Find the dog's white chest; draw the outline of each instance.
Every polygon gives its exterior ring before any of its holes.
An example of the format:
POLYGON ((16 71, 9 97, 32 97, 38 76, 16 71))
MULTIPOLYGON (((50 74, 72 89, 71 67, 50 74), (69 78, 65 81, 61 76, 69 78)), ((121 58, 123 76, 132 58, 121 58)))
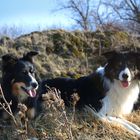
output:
POLYGON ((119 81, 115 80, 114 83, 113 82, 110 86, 110 90, 107 93, 106 97, 102 100, 103 104, 103 105, 100 111, 99 112, 100 114, 107 115, 116 116, 120 116, 120 117, 124 115, 130 114, 133 108, 135 102, 137 101, 139 93, 139 87, 137 81, 133 81, 130 85, 129 87, 125 88, 122 87, 119 81))

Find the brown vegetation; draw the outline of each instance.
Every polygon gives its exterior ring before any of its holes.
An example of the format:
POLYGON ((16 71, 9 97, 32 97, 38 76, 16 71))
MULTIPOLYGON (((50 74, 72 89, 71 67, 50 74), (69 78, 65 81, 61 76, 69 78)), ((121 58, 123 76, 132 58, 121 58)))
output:
MULTIPOLYGON (((101 53, 115 48, 119 49, 124 46, 126 47, 135 49, 136 47, 140 47, 140 40, 137 36, 132 36, 125 32, 112 30, 103 32, 99 31, 93 32, 84 32, 76 31, 70 32, 62 30, 48 30, 50 31, 36 32, 21 36, 13 40, 7 37, 2 37, 0 40, 0 55, 8 53, 13 53, 19 56, 24 53, 30 50, 34 50, 39 51, 40 55, 35 59, 35 63, 39 76, 42 78, 46 77, 47 78, 59 76, 68 76, 77 78, 82 75, 86 75, 96 69, 99 65, 104 64, 104 58, 101 56, 99 56, 101 53)), ((74 100, 72 108, 67 110, 59 94, 55 89, 50 91, 51 92, 44 97, 45 102, 43 103, 44 108, 44 112, 38 116, 35 120, 29 121, 27 119, 24 115, 26 111, 26 107, 23 105, 19 105, 20 109, 19 116, 15 116, 16 122, 19 126, 13 125, 9 125, 3 120, 1 120, 0 127, 0 139, 9 140, 24 139, 58 139, 63 140, 67 139, 74 140, 76 139, 81 140, 102 140, 100 139, 109 140, 120 140, 120 139, 124 140, 128 139, 133 140, 137 139, 134 135, 129 133, 120 127, 102 123, 94 118, 90 114, 85 111, 83 112, 75 111, 74 106, 78 98, 75 94, 73 97, 74 100)), ((139 111, 132 114, 128 119, 133 122, 140 126, 139 111)))

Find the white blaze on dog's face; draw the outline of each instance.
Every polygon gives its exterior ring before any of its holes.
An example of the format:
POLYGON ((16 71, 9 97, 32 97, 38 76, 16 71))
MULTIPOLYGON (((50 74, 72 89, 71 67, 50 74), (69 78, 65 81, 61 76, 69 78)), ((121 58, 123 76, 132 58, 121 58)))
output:
POLYGON ((35 89, 37 90, 38 88, 38 83, 36 79, 34 78, 36 77, 32 77, 34 76, 30 73, 29 72, 29 76, 31 79, 31 86, 35 89))

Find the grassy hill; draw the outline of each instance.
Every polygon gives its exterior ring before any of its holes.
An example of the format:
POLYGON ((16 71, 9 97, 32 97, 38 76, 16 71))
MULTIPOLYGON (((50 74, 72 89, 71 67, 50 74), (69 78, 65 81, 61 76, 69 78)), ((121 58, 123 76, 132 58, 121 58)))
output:
MULTIPOLYGON (((33 50, 39 51, 39 55, 35 59, 35 64, 37 68, 38 74, 41 78, 50 78, 60 76, 66 76, 73 77, 77 78, 83 75, 87 75, 93 71, 99 66, 104 64, 105 60, 101 53, 115 48, 118 49, 125 47, 131 48, 140 47, 140 37, 131 36, 125 32, 117 31, 110 31, 102 32, 98 31, 94 32, 90 32, 72 31, 72 32, 61 30, 47 30, 49 31, 37 32, 33 32, 29 34, 21 36, 15 39, 11 39, 8 37, 3 36, 0 40, 0 56, 1 56, 7 53, 13 53, 18 56, 20 56, 26 52, 33 50)), ((104 124, 99 121, 95 120, 89 113, 79 112, 73 110, 66 113, 64 107, 57 104, 62 101, 59 97, 56 102, 50 104, 46 103, 44 109, 44 113, 37 118, 33 121, 29 121, 29 127, 26 133, 20 129, 25 130, 25 126, 19 128, 19 130, 12 125, 7 126, 4 121, 0 126, 0 140, 26 139, 30 138, 31 140, 42 139, 58 139, 63 140, 67 139, 90 140, 102 140, 100 139, 109 140, 120 140, 120 139, 124 140, 128 139, 132 140, 137 139, 135 136, 127 132, 120 127, 104 124)), ((128 119, 140 126, 140 117, 139 119, 140 111, 133 113, 128 119)))

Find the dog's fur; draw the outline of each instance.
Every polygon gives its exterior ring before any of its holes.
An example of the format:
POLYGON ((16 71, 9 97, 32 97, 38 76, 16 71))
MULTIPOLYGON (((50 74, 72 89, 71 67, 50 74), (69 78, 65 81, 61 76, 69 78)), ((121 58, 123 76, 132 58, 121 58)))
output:
POLYGON ((122 125, 126 128, 134 132, 138 135, 140 136, 140 128, 139 128, 135 125, 123 119, 122 118, 126 115, 130 114, 133 109, 134 105, 138 99, 140 87, 139 88, 140 72, 140 53, 132 52, 134 51, 128 52, 124 51, 120 52, 113 51, 111 52, 105 53, 104 56, 108 59, 107 63, 103 68, 99 68, 96 72, 88 76, 83 77, 76 79, 66 78, 62 78, 48 79, 42 82, 42 93, 48 92, 47 91, 46 85, 50 87, 54 87, 60 90, 61 92, 61 96, 64 100, 66 104, 66 105, 70 105, 69 103, 71 96, 74 92, 78 93, 80 97, 80 99, 77 104, 78 109, 84 106, 85 106, 89 109, 93 108, 92 109, 92 112, 97 115, 100 119, 118 123, 122 125), (115 118, 118 117, 120 118, 115 118))
MULTIPOLYGON (((19 58, 11 54, 7 54, 3 56, 2 57, 2 81, 1 86, 5 97, 7 101, 7 102, 12 103, 11 108, 13 113, 15 114, 18 110, 18 104, 21 103, 26 105, 28 109, 27 112, 28 117, 30 118, 34 118, 37 107, 37 100, 38 96, 36 93, 36 91, 38 87, 38 83, 35 77, 35 70, 33 62, 33 57, 37 55, 38 53, 34 51, 32 51, 22 56, 24 57, 19 58), (30 110, 34 110, 35 111, 30 111, 30 110)), ((0 111, 0 115, 4 117, 5 118, 9 118, 8 114, 2 109, 0 111)), ((1 100, 2 104, 4 101, 2 98, 1 100)))

